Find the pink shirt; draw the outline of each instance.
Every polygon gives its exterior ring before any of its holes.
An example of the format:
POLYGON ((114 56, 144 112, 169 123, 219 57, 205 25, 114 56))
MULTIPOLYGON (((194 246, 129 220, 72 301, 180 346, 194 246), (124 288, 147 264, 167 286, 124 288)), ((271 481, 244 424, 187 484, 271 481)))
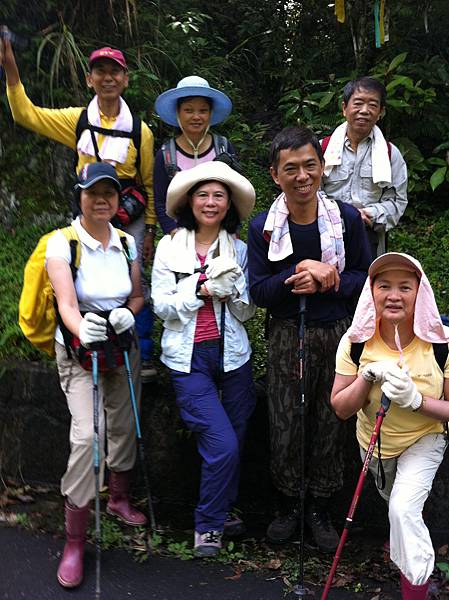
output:
MULTIPOLYGON (((220 337, 216 321, 212 297, 207 297, 204 302, 205 302, 204 306, 199 309, 197 317, 195 334, 194 339, 194 343, 201 342, 206 340, 219 339, 220 337)), ((206 257, 199 254, 197 254, 200 261, 201 267, 203 267, 205 263, 206 257)), ((206 277, 205 273, 200 273, 199 282, 206 280, 206 277)))
POLYGON ((214 147, 213 142, 209 149, 204 153, 199 155, 195 162, 193 155, 188 155, 177 148, 176 152, 177 164, 181 171, 192 169, 196 165, 204 162, 213 160, 216 156, 214 147))

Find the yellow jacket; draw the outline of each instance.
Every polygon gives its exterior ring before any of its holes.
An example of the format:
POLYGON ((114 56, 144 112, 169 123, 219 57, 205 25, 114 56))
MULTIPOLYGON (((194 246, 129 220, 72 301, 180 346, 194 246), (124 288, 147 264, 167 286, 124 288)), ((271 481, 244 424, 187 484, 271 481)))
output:
MULTIPOLYGON (((23 84, 20 83, 14 86, 7 86, 7 94, 14 121, 26 128, 76 150, 76 126, 84 107, 70 107, 59 109, 49 109, 36 106, 26 94, 23 84)), ((156 216, 154 207, 153 186, 153 135, 146 123, 142 122, 140 157, 140 165, 139 172, 144 186, 148 195, 148 200, 145 215, 145 222, 152 225, 156 225, 156 216)), ((135 164, 137 151, 131 138, 126 162, 122 164, 118 163, 115 166, 118 176, 124 179, 131 179, 137 176, 135 164)), ((79 153, 78 173, 86 163, 97 161, 95 157, 79 153)), ((105 128, 111 128, 115 120, 100 113, 101 126, 105 128)), ((105 136, 99 134, 98 141, 99 149, 102 145, 105 136)))

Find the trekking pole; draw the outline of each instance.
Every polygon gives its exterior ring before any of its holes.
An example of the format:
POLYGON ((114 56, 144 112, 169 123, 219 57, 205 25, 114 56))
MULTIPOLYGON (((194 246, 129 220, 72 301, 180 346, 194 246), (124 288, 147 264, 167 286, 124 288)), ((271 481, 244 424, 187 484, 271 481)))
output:
POLYGON ((138 440, 139 458, 143 474, 147 497, 148 503, 148 510, 150 518, 150 522, 153 533, 156 531, 156 524, 150 487, 148 474, 145 459, 144 445, 141 432, 140 422, 134 388, 128 350, 122 347, 122 351, 124 359, 128 382, 129 389, 133 411, 135 422, 137 442, 138 440))
POLYGON ((390 405, 390 401, 385 394, 382 394, 381 403, 379 410, 376 414, 376 422, 370 440, 361 471, 346 519, 344 527, 325 586, 321 600, 326 600, 333 580, 343 547, 345 543, 358 503, 369 466, 380 431, 381 426, 386 413, 390 405))
POLYGON ((99 404, 98 381, 98 357, 97 350, 92 350, 92 357, 93 403, 93 425, 94 429, 93 448, 93 460, 95 480, 95 532, 96 554, 96 572, 95 595, 95 600, 100 600, 101 592, 100 580, 101 570, 101 529, 100 506, 100 454, 99 431, 99 404))
POLYGON ((225 324, 225 302, 221 302, 220 325, 220 330, 219 353, 219 376, 218 389, 220 403, 222 401, 223 389, 224 363, 224 346, 225 324))
POLYGON ((300 295, 298 336, 299 346, 298 356, 299 376, 299 429, 300 443, 299 456, 300 474, 299 511, 300 529, 299 552, 299 579, 292 592, 297 596, 304 597, 312 593, 304 586, 304 527, 305 489, 305 397, 304 374, 305 350, 305 327, 306 299, 306 295, 300 295))

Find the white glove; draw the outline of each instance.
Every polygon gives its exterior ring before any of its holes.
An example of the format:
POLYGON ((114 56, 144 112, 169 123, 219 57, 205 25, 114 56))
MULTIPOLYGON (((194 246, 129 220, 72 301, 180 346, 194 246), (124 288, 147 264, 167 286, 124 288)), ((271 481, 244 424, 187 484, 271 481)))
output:
POLYGON ((361 374, 365 381, 372 383, 378 383, 382 384, 385 382, 387 373, 392 372, 400 371, 399 367, 392 361, 378 361, 369 363, 363 368, 361 374))
POLYGON ((107 323, 106 319, 89 311, 84 316, 79 326, 79 338, 82 346, 89 348, 89 345, 96 342, 103 342, 107 340, 107 323))
POLYGON ((126 308, 122 307, 120 308, 116 308, 111 311, 109 317, 109 322, 113 328, 117 335, 119 335, 134 326, 135 322, 135 319, 131 311, 126 308))
POLYGON ((386 380, 381 387, 382 392, 393 402, 402 408, 411 408, 412 410, 416 410, 420 408, 422 404, 422 394, 418 391, 416 386, 405 369, 398 369, 398 371, 387 373, 386 380))
POLYGON ((205 285, 208 291, 211 296, 217 296, 220 298, 231 296, 234 288, 234 285, 240 275, 232 271, 209 280, 205 281, 205 285))
POLYGON ((216 278, 223 274, 230 272, 234 272, 240 275, 241 273, 241 269, 239 265, 232 259, 228 257, 220 255, 210 261, 208 267, 205 272, 207 278, 212 279, 216 278))

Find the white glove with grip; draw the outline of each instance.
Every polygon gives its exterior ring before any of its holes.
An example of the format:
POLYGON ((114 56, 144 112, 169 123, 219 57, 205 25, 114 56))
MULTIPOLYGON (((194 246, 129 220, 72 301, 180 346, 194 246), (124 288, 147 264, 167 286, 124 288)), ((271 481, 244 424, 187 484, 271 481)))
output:
POLYGON ((103 342, 107 340, 107 323, 106 319, 89 311, 84 316, 79 326, 79 337, 81 345, 89 349, 90 344, 98 342, 103 342))
POLYGON ((385 382, 387 373, 391 372, 395 372, 396 370, 400 370, 396 363, 389 361, 378 361, 369 363, 363 367, 361 374, 365 381, 372 383, 378 383, 382 384, 385 382))
POLYGON ((111 311, 109 317, 109 322, 113 328, 117 335, 119 335, 125 331, 133 327, 135 323, 135 319, 133 313, 128 308, 123 307, 119 308, 116 308, 111 311))
POLYGON ((232 272, 225 273, 219 276, 212 279, 208 279, 204 283, 208 291, 211 296, 216 296, 220 298, 231 296, 233 291, 235 282, 236 282, 239 276, 237 273, 230 271, 232 272))
POLYGON ((220 255, 210 261, 208 267, 205 272, 207 278, 212 279, 216 278, 223 274, 230 272, 234 272, 240 275, 242 271, 239 265, 232 259, 228 257, 220 255))
POLYGON ((382 392, 393 402, 402 408, 411 408, 412 410, 416 410, 420 408, 422 404, 422 394, 418 391, 416 386, 410 377, 407 371, 403 369, 398 369, 400 370, 388 374, 385 381, 381 387, 382 392))

